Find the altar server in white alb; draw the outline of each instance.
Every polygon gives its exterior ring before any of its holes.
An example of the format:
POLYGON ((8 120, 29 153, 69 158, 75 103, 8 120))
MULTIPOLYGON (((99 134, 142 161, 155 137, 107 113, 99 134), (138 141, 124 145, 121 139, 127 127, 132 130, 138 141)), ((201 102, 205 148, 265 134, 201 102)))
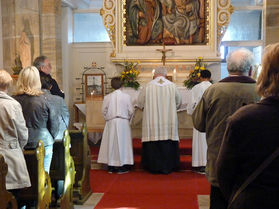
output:
MULTIPOLYGON (((205 168, 207 161, 207 149, 206 134, 202 132, 200 132, 194 128, 193 127, 193 131, 192 152, 192 167, 193 171, 195 171, 203 173, 205 172, 205 168)), ((193 112, 195 108, 201 99, 204 92, 208 87, 212 85, 210 81, 211 76, 211 72, 208 70, 202 70, 200 74, 200 79, 201 83, 198 84, 193 87, 191 91, 191 95, 190 100, 187 106, 187 113, 191 115, 192 115, 193 112)))
POLYGON ((144 89, 140 93, 138 101, 138 107, 143 109, 142 136, 142 164, 145 169, 152 173, 160 173, 167 174, 179 169, 180 162, 179 155, 179 146, 178 125, 177 110, 181 104, 181 97, 174 83, 166 79, 167 71, 165 67, 158 67, 155 71, 154 76, 154 80, 148 83, 144 89))
POLYGON ((129 171, 130 166, 134 164, 133 156, 132 141, 130 124, 130 120, 132 116, 134 109, 132 105, 130 96, 127 94, 122 92, 121 87, 123 83, 120 77, 114 77, 111 81, 111 86, 116 90, 106 96, 105 96, 103 101, 102 112, 106 121, 97 162, 107 164, 109 173, 115 172, 120 173, 124 173, 129 171))

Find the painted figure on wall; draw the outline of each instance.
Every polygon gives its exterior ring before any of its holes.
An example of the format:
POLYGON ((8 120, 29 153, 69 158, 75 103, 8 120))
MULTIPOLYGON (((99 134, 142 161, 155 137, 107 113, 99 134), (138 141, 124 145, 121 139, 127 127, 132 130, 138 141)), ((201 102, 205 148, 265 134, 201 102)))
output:
POLYGON ((157 0, 153 1, 149 0, 127 0, 128 4, 128 20, 126 25, 128 33, 127 34, 127 45, 134 45, 161 44, 172 45, 195 44, 205 44, 205 36, 204 32, 205 30, 205 0, 157 0), (132 31, 130 35, 128 31, 132 31))
POLYGON ((24 68, 30 66, 31 66, 31 45, 30 41, 27 36, 25 32, 23 31, 20 38, 19 43, 19 54, 23 69, 24 68))
POLYGON ((152 43, 158 43, 162 36, 163 26, 160 12, 161 12, 160 8, 160 4, 158 0, 131 0, 129 8, 129 19, 132 31, 132 35, 130 38, 130 42, 134 44, 138 44, 140 45, 152 43))

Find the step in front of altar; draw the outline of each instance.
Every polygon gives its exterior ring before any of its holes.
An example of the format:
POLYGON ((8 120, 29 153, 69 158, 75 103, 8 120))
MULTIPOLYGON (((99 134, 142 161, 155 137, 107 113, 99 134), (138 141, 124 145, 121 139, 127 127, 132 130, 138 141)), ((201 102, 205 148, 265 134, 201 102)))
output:
MULTIPOLYGON (((179 147, 180 151, 180 169, 183 170, 191 170, 192 162, 192 139, 187 138, 189 139, 180 139, 179 147)), ((134 169, 136 170, 140 170, 142 169, 141 162, 141 154, 142 146, 141 139, 135 138, 133 140, 134 164, 134 169)), ((91 146, 91 169, 105 169, 104 165, 100 164, 97 163, 97 159, 99 150, 99 146, 97 145, 93 145, 95 146, 91 146)))

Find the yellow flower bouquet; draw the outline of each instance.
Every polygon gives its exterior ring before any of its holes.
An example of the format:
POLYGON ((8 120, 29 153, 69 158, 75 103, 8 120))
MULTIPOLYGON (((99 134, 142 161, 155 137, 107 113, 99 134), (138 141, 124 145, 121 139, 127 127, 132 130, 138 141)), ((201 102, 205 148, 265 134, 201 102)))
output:
POLYGON ((126 61, 122 64, 124 67, 124 69, 121 74, 121 78, 124 84, 124 87, 129 87, 133 88, 137 90, 140 86, 139 81, 138 83, 137 78, 140 72, 137 68, 139 61, 134 62, 132 61, 126 61))
POLYGON ((206 64, 203 63, 203 59, 202 57, 198 57, 196 60, 195 66, 193 70, 191 70, 187 78, 184 82, 184 86, 188 88, 186 89, 192 89, 195 85, 199 83, 200 77, 200 73, 202 70, 206 70, 207 68, 206 69, 206 64))

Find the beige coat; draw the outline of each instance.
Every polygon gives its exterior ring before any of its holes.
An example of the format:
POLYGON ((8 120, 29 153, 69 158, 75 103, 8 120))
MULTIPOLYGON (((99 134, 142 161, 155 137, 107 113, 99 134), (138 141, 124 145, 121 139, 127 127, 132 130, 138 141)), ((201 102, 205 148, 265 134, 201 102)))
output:
POLYGON ((8 165, 8 173, 6 177, 6 188, 9 190, 14 189, 18 189, 31 186, 30 180, 23 153, 22 149, 27 142, 28 138, 28 130, 26 127, 25 122, 20 104, 15 100, 2 91, 0 91, 0 147, 0 153, 4 156, 5 160, 8 165))
POLYGON ((216 161, 222 141, 226 126, 227 118, 233 114, 236 110, 245 105, 257 102, 259 100, 259 96, 256 93, 256 85, 254 80, 248 77, 244 76, 236 76, 234 77, 228 77, 215 84, 211 85, 204 93, 201 100, 195 109, 192 115, 194 127, 198 130, 202 132, 206 132, 206 137, 208 148, 207 153, 207 157, 206 174, 209 182, 214 186, 219 186, 217 179, 216 168, 216 161))

